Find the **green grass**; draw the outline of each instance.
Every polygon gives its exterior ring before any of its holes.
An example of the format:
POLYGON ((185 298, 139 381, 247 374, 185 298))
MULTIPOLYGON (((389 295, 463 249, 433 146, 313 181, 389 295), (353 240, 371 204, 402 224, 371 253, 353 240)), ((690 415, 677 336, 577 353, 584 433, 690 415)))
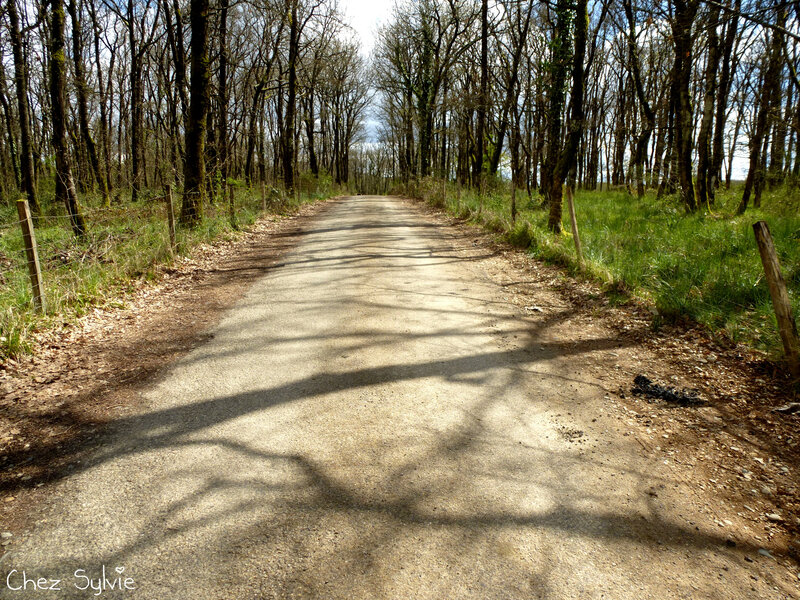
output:
MULTIPOLYGON (((689 318, 752 346, 779 355, 781 347, 771 303, 751 226, 760 218, 769 222, 796 314, 800 306, 800 195, 797 190, 784 189, 765 193, 762 209, 749 209, 744 216, 734 216, 740 190, 720 193, 716 207, 688 216, 675 198, 657 200, 653 193, 640 200, 623 192, 577 192, 576 207, 587 266, 581 273, 602 283, 615 302, 629 295, 640 296, 659 310, 655 323, 689 318)), ((37 231, 48 309, 46 317, 34 313, 21 236, 14 207, 0 205, 0 357, 30 353, 34 333, 81 316, 96 306, 119 305, 119 298, 139 279, 154 279, 160 266, 171 263, 164 204, 154 199, 102 209, 97 198, 82 198, 90 233, 82 241, 72 236, 62 208, 45 201, 45 215, 37 231)), ((565 208, 564 234, 556 237, 546 229, 547 216, 536 197, 530 202, 525 194, 518 194, 518 220, 511 226, 509 192, 499 185, 482 196, 426 179, 408 193, 448 209, 451 213, 478 223, 541 259, 579 273, 565 208)), ((206 218, 196 230, 178 230, 176 255, 185 255, 199 243, 237 235, 229 221, 226 207, 221 202, 206 208, 206 218)), ((260 193, 241 186, 236 189, 237 223, 241 228, 250 225, 260 216, 260 193)), ((302 181, 301 187, 315 191, 271 208, 272 212, 290 212, 300 203, 323 198, 333 193, 328 182, 302 181)))
MULTIPOLYGON (((34 333, 72 320, 99 306, 117 306, 125 292, 132 289, 136 280, 158 278, 159 266, 171 264, 175 256, 187 255, 197 244, 223 238, 234 238, 238 234, 230 222, 227 207, 221 202, 205 207, 205 217, 200 226, 192 230, 179 228, 176 235, 176 252, 170 252, 165 204, 154 194, 134 205, 129 203, 102 209, 96 197, 81 197, 89 232, 82 240, 72 235, 63 207, 46 202, 43 217, 36 228, 36 233, 45 291, 47 315, 37 315, 33 309, 31 288, 26 266, 21 232, 17 222, 16 206, 0 206, 0 359, 32 352, 34 333)), ((236 220, 238 228, 246 228, 262 216, 260 190, 251 190, 232 181, 236 187, 236 220)), ((270 204, 268 213, 288 213, 307 202, 326 198, 334 191, 324 180, 313 186, 303 179, 301 189, 310 190, 294 198, 270 204)), ((180 195, 176 195, 176 214, 179 210, 180 195)))
MULTIPOLYGON (((692 319, 730 337, 778 356, 782 350, 769 294, 751 225, 762 218, 769 223, 795 312, 800 308, 800 190, 788 187, 766 192, 760 209, 749 209, 742 217, 734 214, 741 192, 736 186, 731 191, 720 190, 715 207, 688 216, 675 197, 657 200, 653 191, 640 200, 623 191, 578 191, 575 200, 579 229, 587 263, 585 274, 603 284, 614 295, 621 291, 644 298, 659 311, 654 323, 692 319)), ((546 229, 547 215, 536 196, 530 202, 524 193, 518 193, 518 220, 512 228, 510 216, 510 195, 502 186, 480 198, 475 192, 449 187, 443 201, 441 182, 423 182, 411 194, 447 208, 452 214, 467 218, 503 235, 510 242, 529 249, 532 254, 546 261, 567 267, 573 274, 579 271, 565 205, 562 236, 555 236, 546 229)))

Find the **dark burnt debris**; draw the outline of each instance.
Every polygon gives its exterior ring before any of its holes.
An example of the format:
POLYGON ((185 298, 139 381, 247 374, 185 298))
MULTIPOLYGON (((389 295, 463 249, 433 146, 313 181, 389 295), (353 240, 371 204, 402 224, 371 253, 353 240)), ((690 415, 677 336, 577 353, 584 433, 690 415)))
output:
POLYGON ((700 398, 698 390, 694 389, 689 389, 679 390, 675 388, 661 385, 652 381, 647 377, 641 374, 634 377, 634 384, 631 390, 632 393, 646 397, 650 401, 659 399, 671 404, 687 407, 703 406, 707 403, 700 398))

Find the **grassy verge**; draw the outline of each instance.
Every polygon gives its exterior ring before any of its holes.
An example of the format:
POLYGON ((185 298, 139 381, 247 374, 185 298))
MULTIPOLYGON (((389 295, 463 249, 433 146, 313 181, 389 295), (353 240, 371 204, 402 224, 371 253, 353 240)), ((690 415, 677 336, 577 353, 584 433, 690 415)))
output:
MULTIPOLYGON (((603 283, 609 293, 640 296, 658 309, 654 324, 688 318, 724 333, 732 339, 779 356, 782 348, 751 225, 758 220, 767 220, 775 241, 795 312, 800 308, 800 217, 798 213, 800 194, 796 189, 782 189, 766 192, 761 209, 749 209, 743 217, 734 214, 741 192, 735 187, 719 193, 716 206, 688 216, 676 198, 658 199, 650 192, 641 201, 623 191, 578 191, 575 201, 581 237, 587 262, 586 275, 603 283)), ((564 266, 576 274, 578 269, 566 208, 562 236, 555 236, 546 229, 547 213, 539 208, 539 198, 529 201, 526 195, 518 194, 519 215, 514 225, 510 218, 510 194, 502 188, 481 196, 473 191, 442 187, 441 182, 423 181, 411 194, 446 208, 452 214, 469 219, 494 231, 543 260, 564 266)))
MULTIPOLYGON (((234 238, 237 234, 230 221, 227 206, 220 201, 205 208, 205 218, 200 226, 192 230, 178 228, 174 254, 170 248, 164 202, 157 198, 103 208, 97 198, 82 198, 89 233, 81 240, 72 235, 63 207, 48 203, 36 229, 37 240, 44 283, 47 315, 38 315, 33 311, 30 284, 25 264, 24 249, 15 206, 0 206, 0 360, 31 352, 34 333, 81 316, 95 306, 120 305, 120 297, 134 286, 135 280, 156 278, 160 265, 168 265, 177 256, 187 255, 196 245, 218 239, 234 238)), ((235 189, 236 221, 239 228, 250 226, 262 215, 260 191, 241 186, 235 189)), ((302 204, 326 198, 331 194, 330 186, 318 185, 311 191, 287 200, 270 202, 267 213, 291 213, 302 204)), ((176 213, 180 203, 179 195, 176 199, 176 213)))

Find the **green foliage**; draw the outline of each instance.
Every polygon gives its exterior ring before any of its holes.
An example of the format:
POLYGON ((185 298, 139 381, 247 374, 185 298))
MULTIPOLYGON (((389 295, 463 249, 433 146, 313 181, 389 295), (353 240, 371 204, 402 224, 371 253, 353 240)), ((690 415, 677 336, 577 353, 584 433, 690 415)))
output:
MULTIPOLYGON (((635 295, 651 303, 658 311, 653 325, 690 319, 726 333, 730 338, 778 354, 781 348, 770 299, 752 229, 752 223, 763 218, 769 223, 796 313, 800 307, 800 195, 794 187, 765 192, 762 209, 750 209, 744 216, 735 216, 740 190, 719 191, 716 206, 688 216, 677 198, 657 200, 651 191, 641 201, 623 191, 578 191, 575 200, 580 232, 587 264, 583 274, 601 283, 616 303, 635 295)), ((547 230, 547 212, 540 210, 537 197, 529 201, 522 191, 517 194, 519 212, 513 227, 510 218, 510 192, 498 188, 481 197, 475 190, 456 188, 449 184, 444 205, 453 214, 501 234, 504 239, 545 261, 566 267, 573 273, 579 273, 572 237, 567 233, 556 237, 547 230)), ((441 196, 441 182, 429 182, 428 186, 441 196)), ((563 222, 564 232, 571 231, 566 213, 563 222)), ((440 205, 440 199, 418 195, 440 205)))
POLYGON ((207 199, 212 203, 216 203, 222 199, 222 195, 223 177, 221 171, 215 169, 212 173, 208 174, 211 180, 211 198, 207 199))
POLYGON ((318 199, 326 198, 336 193, 341 192, 334 183, 332 176, 327 173, 324 169, 320 169, 319 174, 315 177, 310 171, 300 174, 298 181, 298 188, 301 193, 311 198, 318 199))
POLYGON ((507 236, 509 242, 513 245, 520 248, 526 249, 530 247, 534 239, 530 224, 526 221, 517 221, 510 229, 507 236))
MULTIPOLYGON (((0 207, 0 358, 30 353, 34 334, 58 323, 68 322, 97 307, 118 306, 121 294, 134 288, 133 281, 157 279, 161 267, 175 260, 170 248, 164 203, 154 200, 103 208, 100 196, 82 199, 90 229, 83 239, 73 237, 63 207, 50 205, 36 229, 48 314, 44 316, 34 314, 21 232, 16 224, 16 208, 0 207)), ((178 229, 176 239, 176 255, 187 255, 196 245, 219 239, 234 239, 238 234, 231 226, 226 207, 220 205, 208 208, 204 220, 194 229, 178 229)), ((236 199, 237 221, 240 228, 252 225, 261 215, 261 189, 247 189, 241 181, 229 180, 230 184, 238 187, 236 199)), ((275 205, 268 204, 268 212, 291 212, 304 203, 327 197, 315 190, 312 194, 302 194, 275 205)), ((177 213, 181 195, 179 191, 175 196, 177 213)), ((152 190, 146 197, 155 199, 157 192, 152 190)))

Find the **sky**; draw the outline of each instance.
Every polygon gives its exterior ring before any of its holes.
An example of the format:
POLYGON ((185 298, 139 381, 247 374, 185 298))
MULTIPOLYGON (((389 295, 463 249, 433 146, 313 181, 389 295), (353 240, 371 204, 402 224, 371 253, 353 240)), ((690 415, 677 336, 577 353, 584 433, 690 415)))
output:
POLYGON ((395 0, 339 0, 339 6, 345 16, 346 20, 355 30, 361 42, 362 54, 366 56, 370 54, 375 42, 375 36, 378 26, 386 22, 390 15, 395 0))

